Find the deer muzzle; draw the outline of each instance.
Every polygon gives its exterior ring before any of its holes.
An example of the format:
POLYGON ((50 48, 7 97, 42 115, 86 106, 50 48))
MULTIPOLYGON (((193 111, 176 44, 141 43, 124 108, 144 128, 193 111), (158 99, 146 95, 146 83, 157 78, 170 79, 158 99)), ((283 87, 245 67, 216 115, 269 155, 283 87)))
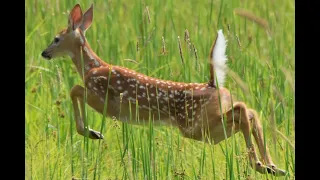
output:
POLYGON ((48 60, 52 59, 51 58, 51 54, 45 51, 44 50, 41 54, 42 57, 48 60))

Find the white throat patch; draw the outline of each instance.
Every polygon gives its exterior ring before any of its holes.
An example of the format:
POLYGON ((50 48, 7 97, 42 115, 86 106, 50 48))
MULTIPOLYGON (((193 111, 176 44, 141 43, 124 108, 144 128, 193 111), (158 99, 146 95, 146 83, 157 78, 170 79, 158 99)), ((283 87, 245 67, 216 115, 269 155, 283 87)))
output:
POLYGON ((68 55, 72 58, 74 58, 75 55, 71 52, 68 52, 68 55))

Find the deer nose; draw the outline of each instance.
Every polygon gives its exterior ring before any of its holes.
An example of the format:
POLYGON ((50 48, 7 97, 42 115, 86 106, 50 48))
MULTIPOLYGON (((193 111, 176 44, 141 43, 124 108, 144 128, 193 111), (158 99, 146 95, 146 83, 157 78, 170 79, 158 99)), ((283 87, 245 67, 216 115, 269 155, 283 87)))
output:
POLYGON ((41 54, 41 56, 45 57, 46 56, 46 52, 44 50, 41 54))
POLYGON ((51 56, 45 51, 44 50, 41 54, 42 58, 43 56, 44 58, 49 60, 50 58, 51 60, 51 56))

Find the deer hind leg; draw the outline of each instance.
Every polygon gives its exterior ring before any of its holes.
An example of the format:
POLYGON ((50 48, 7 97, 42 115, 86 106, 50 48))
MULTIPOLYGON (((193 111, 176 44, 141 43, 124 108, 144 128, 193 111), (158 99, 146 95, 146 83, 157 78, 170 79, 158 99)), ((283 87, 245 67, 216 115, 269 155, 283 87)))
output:
POLYGON ((252 109, 248 109, 247 111, 249 116, 249 118, 252 124, 252 132, 259 149, 261 157, 262 157, 268 167, 272 168, 275 172, 275 175, 282 176, 283 176, 287 173, 285 171, 277 168, 274 164, 270 155, 269 150, 267 146, 264 142, 262 127, 256 111, 252 109))
POLYGON ((263 174, 268 173, 275 174, 275 171, 271 168, 262 164, 259 160, 251 137, 251 127, 247 109, 245 104, 241 102, 238 102, 233 105, 233 113, 231 109, 225 113, 228 119, 227 121, 231 121, 233 120, 233 116, 239 118, 239 121, 238 119, 234 119, 234 121, 238 121, 239 125, 240 125, 240 129, 243 133, 246 144, 246 146, 249 152, 249 158, 251 167, 257 171, 263 174))
MULTIPOLYGON (((86 132, 89 132, 88 133, 88 137, 92 139, 103 139, 103 135, 101 133, 94 130, 90 129, 87 131, 87 127, 84 127, 84 121, 83 123, 84 115, 84 108, 85 104, 84 101, 85 93, 85 89, 79 85, 75 85, 72 89, 70 94, 72 101, 73 104, 74 114, 76 122, 76 127, 78 134, 82 135, 83 136, 87 136, 86 132), (81 116, 80 114, 78 101, 80 102, 81 112, 81 116)), ((100 108, 95 106, 97 106, 95 102, 99 103, 99 97, 97 96, 89 90, 87 92, 87 103, 93 108, 97 110, 100 108)))

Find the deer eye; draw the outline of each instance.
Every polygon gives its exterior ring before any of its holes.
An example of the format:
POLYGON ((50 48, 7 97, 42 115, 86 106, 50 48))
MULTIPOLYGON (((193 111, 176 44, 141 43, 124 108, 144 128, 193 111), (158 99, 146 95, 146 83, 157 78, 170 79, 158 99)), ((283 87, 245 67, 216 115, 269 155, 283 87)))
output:
POLYGON ((54 38, 54 43, 57 43, 61 40, 57 37, 54 38))

